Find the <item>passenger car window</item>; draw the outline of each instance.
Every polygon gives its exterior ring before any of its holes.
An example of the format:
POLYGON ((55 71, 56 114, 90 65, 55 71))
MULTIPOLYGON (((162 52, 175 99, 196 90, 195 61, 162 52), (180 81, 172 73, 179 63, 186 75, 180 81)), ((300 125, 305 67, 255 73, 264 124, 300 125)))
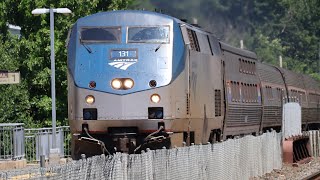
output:
POLYGON ((121 41, 121 28, 119 27, 85 27, 81 28, 80 40, 83 42, 88 42, 93 43, 97 42, 116 43, 120 43, 121 41))
POLYGON ((128 43, 169 43, 169 26, 160 26, 158 27, 128 27, 128 43))

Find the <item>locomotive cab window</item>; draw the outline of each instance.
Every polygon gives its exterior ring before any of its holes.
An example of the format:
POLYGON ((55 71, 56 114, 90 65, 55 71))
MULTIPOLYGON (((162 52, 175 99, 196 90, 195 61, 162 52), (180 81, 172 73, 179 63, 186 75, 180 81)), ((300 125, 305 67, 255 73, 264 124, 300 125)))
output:
POLYGON ((108 43, 120 43, 121 39, 121 28, 119 27, 83 27, 82 29, 81 27, 80 41, 82 42, 97 43, 101 42, 108 43))
POLYGON ((160 26, 158 27, 128 27, 128 43, 160 43, 158 44, 165 43, 165 44, 169 43, 169 26, 160 26))

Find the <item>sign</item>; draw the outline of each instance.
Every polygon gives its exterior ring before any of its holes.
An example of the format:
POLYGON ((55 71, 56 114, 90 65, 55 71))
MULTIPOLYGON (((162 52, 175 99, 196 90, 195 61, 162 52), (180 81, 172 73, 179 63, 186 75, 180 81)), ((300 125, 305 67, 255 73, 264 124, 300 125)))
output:
POLYGON ((12 72, 0 71, 0 84, 16 84, 20 83, 20 72, 12 72))

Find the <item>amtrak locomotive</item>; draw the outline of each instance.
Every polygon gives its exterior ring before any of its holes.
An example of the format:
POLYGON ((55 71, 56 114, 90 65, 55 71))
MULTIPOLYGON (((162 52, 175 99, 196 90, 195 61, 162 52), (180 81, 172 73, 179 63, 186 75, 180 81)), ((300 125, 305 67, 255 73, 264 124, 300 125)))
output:
POLYGON ((236 135, 255 134, 270 128, 281 129, 282 108, 283 102, 298 101, 302 105, 303 124, 304 128, 317 128, 319 123, 319 104, 320 90, 317 82, 309 77, 280 68, 258 62, 255 53, 245 50, 236 48, 219 41, 210 33, 172 17, 154 12, 140 11, 112 11, 94 14, 80 19, 75 23, 70 31, 67 47, 68 51, 68 116, 72 134, 72 150, 73 158, 77 158, 83 153, 90 156, 95 154, 121 152, 132 153, 138 153, 147 148, 153 149, 167 147, 181 146, 183 142, 196 144, 219 141, 236 135))

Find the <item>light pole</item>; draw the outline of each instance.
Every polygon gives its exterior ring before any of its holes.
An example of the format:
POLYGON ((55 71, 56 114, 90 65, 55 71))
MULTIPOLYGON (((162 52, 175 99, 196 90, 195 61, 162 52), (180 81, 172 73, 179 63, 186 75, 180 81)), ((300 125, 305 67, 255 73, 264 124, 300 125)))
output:
POLYGON ((50 13, 50 36, 51 42, 50 46, 51 50, 51 86, 52 106, 52 149, 56 149, 56 103, 55 84, 55 63, 54 44, 54 13, 58 13, 67 14, 72 13, 70 9, 66 8, 52 8, 48 9, 44 8, 36 8, 38 9, 34 9, 32 12, 33 15, 38 15, 43 14, 50 13))

